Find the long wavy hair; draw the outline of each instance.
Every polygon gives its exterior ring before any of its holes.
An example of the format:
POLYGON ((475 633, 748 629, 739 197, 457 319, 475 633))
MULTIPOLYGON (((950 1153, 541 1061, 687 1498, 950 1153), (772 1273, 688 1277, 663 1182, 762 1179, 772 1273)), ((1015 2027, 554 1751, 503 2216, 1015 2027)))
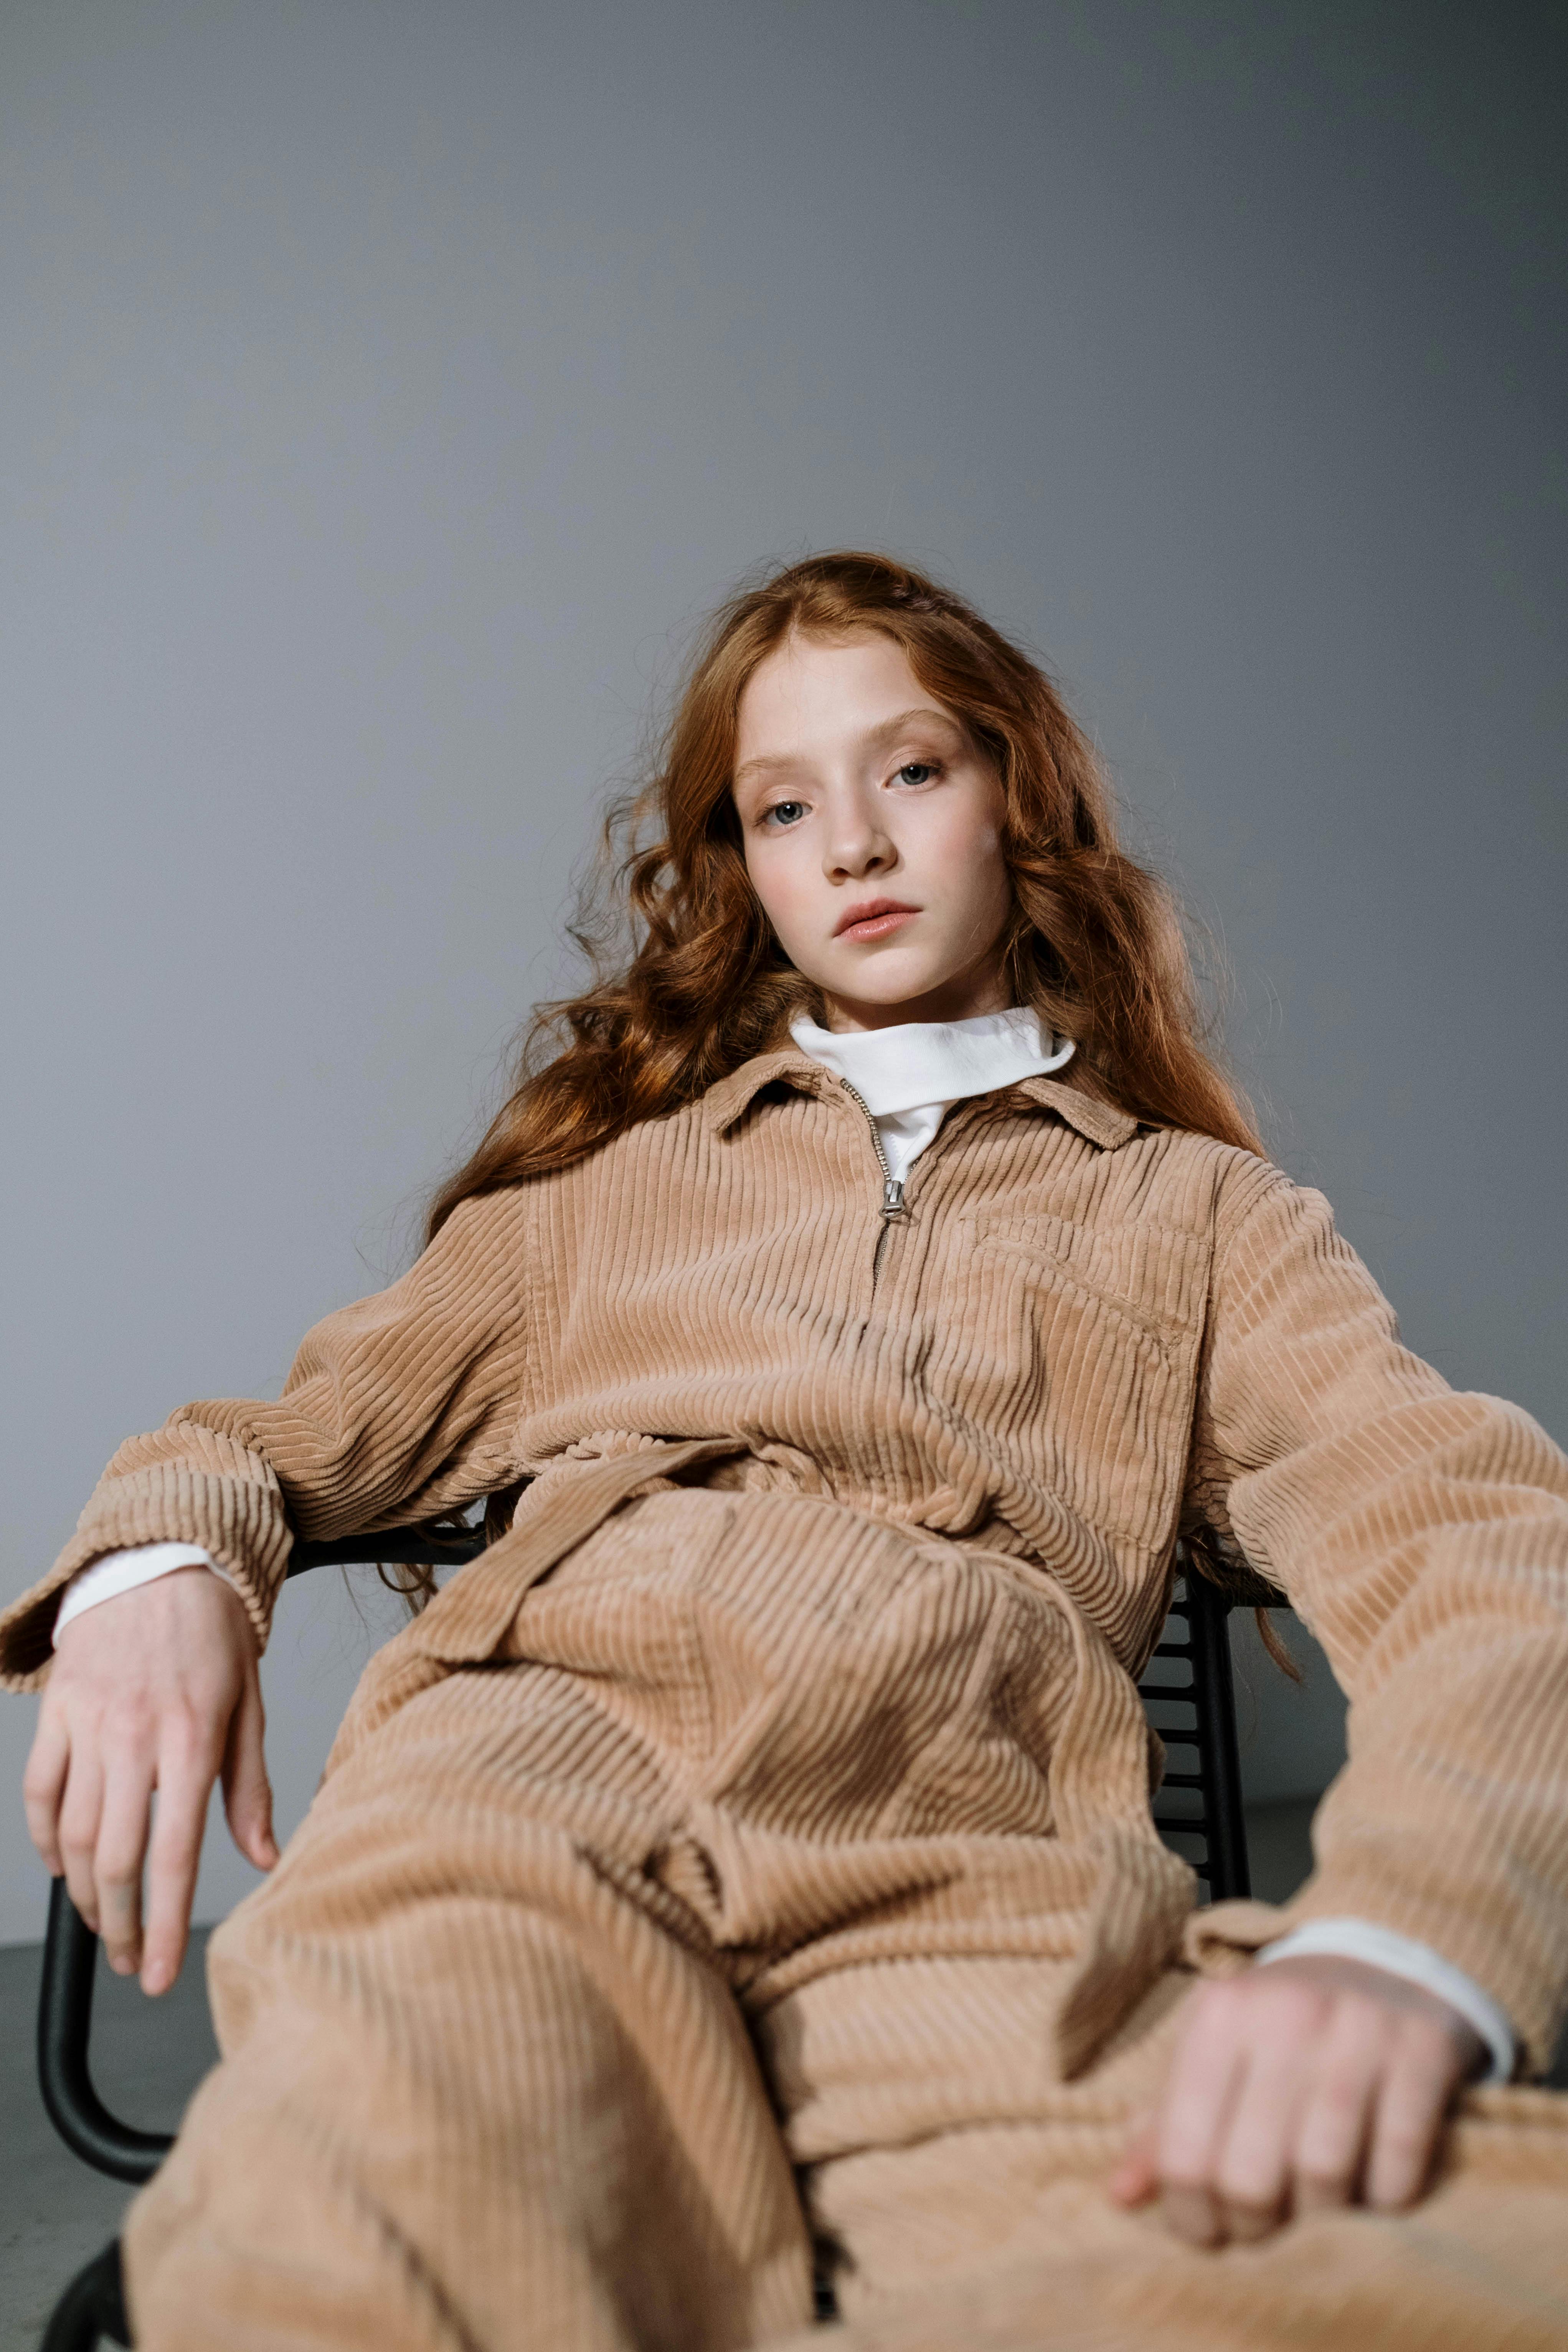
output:
MULTIPOLYGON (((431 1239, 463 1201, 568 1166, 639 1121, 672 1114, 752 1056, 784 1040, 796 1008, 822 1009, 814 990, 786 961, 749 880, 731 792, 740 696, 756 667, 793 632, 828 639, 874 629, 901 646, 923 690, 963 720, 994 764, 1005 790, 1003 847, 1013 882, 1013 912, 1002 947, 1010 1002, 1032 1006, 1051 1031, 1077 1041, 1070 1082, 1151 1123, 1193 1129, 1254 1151, 1261 1148, 1248 1108, 1205 1047, 1194 981, 1176 908, 1164 885, 1119 846, 1107 784, 1090 746, 1040 667, 950 589, 879 553, 824 553, 773 571, 721 607, 702 633, 643 783, 614 806, 571 934, 589 960, 594 982, 581 994, 538 1008, 521 1035, 510 1093, 471 1157, 440 1187, 427 1214, 431 1239)), ((1185 1531, 1191 1564, 1233 1596, 1256 1601, 1258 1590, 1227 1540, 1196 1524, 1185 1531)), ((417 1609, 435 1589, 428 1570, 389 1577, 417 1609)), ((492 1498, 485 1527, 492 1539, 508 1523, 515 1493, 492 1498)), ((1300 1677, 1259 1607, 1264 1646, 1294 1679, 1300 1677)))
POLYGON ((874 629, 900 646, 925 692, 962 719, 994 764, 1006 794, 1003 842, 1015 902, 1002 952, 1011 1001, 1033 1007, 1051 1031, 1077 1041, 1071 1082, 1150 1122, 1194 1129, 1255 1151, 1261 1148, 1247 1107, 1205 1047, 1191 965, 1174 904, 1163 884, 1119 846, 1107 786, 1091 748, 1041 668, 958 595, 910 566, 877 553, 823 553, 773 571, 721 607, 704 630, 644 782, 609 813, 600 857, 571 932, 589 960, 593 982, 579 995, 537 1008, 521 1038, 511 1091, 472 1156, 442 1184, 428 1211, 431 1238, 464 1200, 570 1165, 636 1123, 675 1112, 749 1058, 784 1039, 793 1012, 815 1004, 815 992, 785 959, 748 877, 731 790, 740 697, 753 670, 793 632, 828 639, 874 629))

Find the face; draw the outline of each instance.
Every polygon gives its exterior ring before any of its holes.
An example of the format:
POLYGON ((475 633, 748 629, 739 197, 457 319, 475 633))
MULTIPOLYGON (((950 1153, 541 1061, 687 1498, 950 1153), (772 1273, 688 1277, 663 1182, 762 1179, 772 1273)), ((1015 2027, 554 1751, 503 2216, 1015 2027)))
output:
POLYGON ((999 958, 1013 898, 1000 844, 1005 801, 998 776, 962 721, 921 688, 902 649, 877 632, 829 641, 791 636, 756 667, 740 698, 734 795, 751 879, 786 956, 825 994, 829 1028, 868 1029, 906 1022, 958 1020, 1006 1006, 999 958))

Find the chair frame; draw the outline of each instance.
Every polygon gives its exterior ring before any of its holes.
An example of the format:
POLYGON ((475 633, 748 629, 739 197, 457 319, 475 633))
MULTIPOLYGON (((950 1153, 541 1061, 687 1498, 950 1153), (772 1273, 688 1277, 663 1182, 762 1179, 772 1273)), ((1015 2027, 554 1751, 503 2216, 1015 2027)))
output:
MULTIPOLYGON (((1140 1688, 1152 1725, 1169 1745, 1195 1750, 1196 1770, 1166 1770, 1155 1800, 1155 1824, 1168 1840, 1198 1838, 1205 1853, 1193 1863, 1213 1902, 1250 1893, 1233 1676, 1226 1621, 1235 1605, 1284 1607, 1284 1596, 1260 1580, 1225 1592, 1194 1571, 1184 1547, 1178 1545, 1172 1605, 1140 1688), (1174 1664, 1175 1680, 1156 1662, 1174 1664)), ((119 2119, 104 2106, 92 2083, 89 2060, 98 1937, 76 1910, 62 1878, 51 1885, 37 2021, 37 2064, 42 2100, 58 2133, 76 2155, 100 2172, 134 2186, 151 2179, 173 2143, 173 2135, 145 2132, 119 2119)), ((53 2310, 40 2352, 89 2352, 104 2340, 127 2347, 132 2345, 124 2308, 119 2241, 114 2240, 73 2278, 53 2310)), ((461 1567, 485 1549, 482 1529, 425 1528, 294 1545, 286 1572, 289 1579, 331 1563, 461 1567)), ((819 2274, 816 2285, 817 2317, 835 2315, 831 2284, 819 2274)))

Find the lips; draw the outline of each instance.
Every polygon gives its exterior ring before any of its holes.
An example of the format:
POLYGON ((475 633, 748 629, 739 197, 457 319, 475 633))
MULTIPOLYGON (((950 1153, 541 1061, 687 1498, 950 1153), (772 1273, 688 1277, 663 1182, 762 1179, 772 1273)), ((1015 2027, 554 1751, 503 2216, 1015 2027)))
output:
POLYGON ((837 927, 835 936, 860 940, 875 940, 896 931, 921 910, 905 903, 887 898, 875 898, 849 907, 837 927))

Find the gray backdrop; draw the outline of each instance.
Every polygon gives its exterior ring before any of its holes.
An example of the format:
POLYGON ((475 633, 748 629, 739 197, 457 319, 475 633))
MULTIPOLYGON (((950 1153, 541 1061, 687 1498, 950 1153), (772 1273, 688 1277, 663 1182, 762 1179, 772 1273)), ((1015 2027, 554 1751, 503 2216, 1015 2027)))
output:
MULTIPOLYGON (((797 0, 502 5, 489 0, 8 0, 0 21, 0 393, 5 474, 5 1404, 0 1581, 16 1591, 46 1566, 113 1444, 193 1395, 276 1392, 303 1328, 405 1264, 421 1196, 494 1103, 505 1042, 530 1001, 562 977, 555 927, 603 783, 623 771, 683 630, 743 567, 826 544, 879 544, 933 563, 1047 654, 1119 775, 1136 839, 1175 877, 1234 966, 1233 1049, 1286 1165, 1325 1188, 1402 1310, 1407 1337, 1458 1383, 1510 1393, 1568 1436, 1564 1354, 1563 350, 1563 7, 797 0)), ((281 1829, 299 1819, 352 1679, 388 1611, 329 1573, 287 1594, 267 1675, 281 1829)), ((1255 1792, 1313 1790, 1333 1768, 1339 1719, 1320 1676, 1303 1702, 1256 1672, 1255 1792)), ((38 1933, 45 1887, 11 1793, 0 1801, 0 1940, 38 1933)), ((34 1706, 0 1706, 0 1780, 16 1791, 34 1706)), ((200 1907, 222 1910, 249 1874, 217 1843, 200 1907)))

